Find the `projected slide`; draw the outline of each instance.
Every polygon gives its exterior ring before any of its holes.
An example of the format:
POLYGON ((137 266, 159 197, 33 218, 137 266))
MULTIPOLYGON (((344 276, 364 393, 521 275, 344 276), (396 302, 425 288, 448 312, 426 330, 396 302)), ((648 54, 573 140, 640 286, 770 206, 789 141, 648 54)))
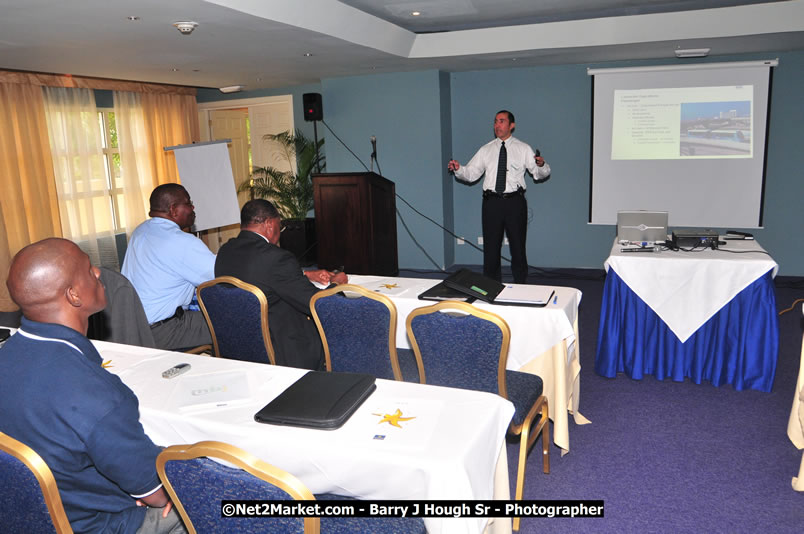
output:
POLYGON ((619 89, 614 91, 611 160, 695 159, 700 158, 752 158, 752 114, 753 86, 749 85, 734 86, 634 89, 619 89))
POLYGON ((647 66, 623 68, 587 69, 593 80, 592 161, 589 221, 594 224, 616 225, 616 213, 621 210, 668 211, 670 226, 697 228, 757 228, 762 226, 769 92, 771 72, 776 60, 647 66))

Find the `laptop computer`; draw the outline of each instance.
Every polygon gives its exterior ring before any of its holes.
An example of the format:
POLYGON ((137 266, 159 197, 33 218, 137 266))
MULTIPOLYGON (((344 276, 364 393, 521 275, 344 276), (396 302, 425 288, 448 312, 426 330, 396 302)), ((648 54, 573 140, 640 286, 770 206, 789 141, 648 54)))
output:
POLYGON ((654 211, 637 210, 633 211, 617 211, 617 239, 619 243, 629 242, 640 243, 645 242, 649 243, 662 242, 667 240, 668 211, 654 211))

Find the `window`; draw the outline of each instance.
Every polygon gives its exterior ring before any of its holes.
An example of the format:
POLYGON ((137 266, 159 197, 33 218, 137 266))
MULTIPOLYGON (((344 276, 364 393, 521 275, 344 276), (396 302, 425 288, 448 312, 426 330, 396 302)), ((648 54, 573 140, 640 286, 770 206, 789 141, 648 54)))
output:
POLYGON ((123 182, 121 171, 121 159, 119 150, 117 130, 114 111, 107 109, 102 109, 97 112, 102 138, 102 146, 104 157, 104 169, 108 190, 103 193, 108 196, 111 205, 113 229, 116 234, 125 231, 125 208, 123 182))

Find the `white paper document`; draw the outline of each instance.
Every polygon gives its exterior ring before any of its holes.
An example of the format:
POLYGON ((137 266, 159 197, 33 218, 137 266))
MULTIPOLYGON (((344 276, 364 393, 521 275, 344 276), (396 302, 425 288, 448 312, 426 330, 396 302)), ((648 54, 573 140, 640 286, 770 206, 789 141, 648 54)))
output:
POLYGON ((183 411, 206 409, 229 406, 250 400, 250 391, 248 377, 244 371, 229 371, 227 372, 210 373, 198 376, 178 377, 180 381, 173 393, 172 398, 178 408, 183 411))

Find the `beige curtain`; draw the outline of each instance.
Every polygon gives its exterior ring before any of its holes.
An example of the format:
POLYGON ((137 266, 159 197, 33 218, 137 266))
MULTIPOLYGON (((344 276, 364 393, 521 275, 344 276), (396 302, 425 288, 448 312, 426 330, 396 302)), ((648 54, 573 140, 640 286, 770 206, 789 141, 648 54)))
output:
POLYGON ((150 93, 188 95, 195 96, 197 92, 195 88, 182 86, 127 81, 67 75, 38 73, 32 72, 0 70, 0 83, 13 83, 27 85, 73 88, 79 88, 150 93))
MULTIPOLYGON (((0 231, 0 269, 3 269, 2 274, 0 290, 0 311, 11 311, 17 308, 11 300, 5 281, 7 280, 8 270, 12 257, 11 251, 9 247, 7 236, 5 231, 0 231)), ((0 221, 3 221, 3 215, 2 206, 0 203, 0 221)))
POLYGON ((41 87, 0 81, 0 224, 0 298, 0 311, 14 311, 17 307, 9 299, 5 282, 11 257, 28 244, 49 237, 61 237, 60 217, 42 96, 41 87))
POLYGON ((110 189, 106 176, 101 129, 93 91, 89 89, 43 87, 45 112, 61 217, 61 227, 65 237, 75 242, 89 255, 93 264, 119 270, 119 264, 114 236, 115 231, 114 214, 110 200, 110 189))
POLYGON ((174 155, 172 151, 165 152, 163 148, 200 141, 197 103, 194 95, 161 94, 143 93, 141 96, 146 128, 150 144, 156 156, 153 160, 154 172, 158 182, 154 185, 165 183, 179 183, 179 178, 174 155))
POLYGON ((121 158, 121 168, 126 196, 124 219, 128 236, 146 218, 149 208, 148 199, 153 188, 162 183, 179 183, 173 151, 165 151, 164 147, 188 144, 200 139, 196 99, 193 95, 179 95, 114 91, 115 118, 118 130, 118 142, 121 158))

